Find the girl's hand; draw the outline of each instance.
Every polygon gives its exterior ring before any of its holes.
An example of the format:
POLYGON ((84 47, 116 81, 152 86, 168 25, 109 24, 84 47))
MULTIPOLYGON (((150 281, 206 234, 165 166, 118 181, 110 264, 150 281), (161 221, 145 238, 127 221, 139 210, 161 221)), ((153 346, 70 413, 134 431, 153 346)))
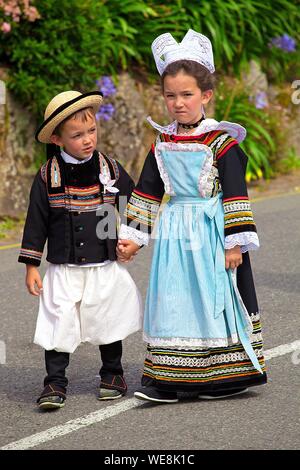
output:
POLYGON ((141 247, 134 242, 130 240, 119 240, 117 245, 116 254, 117 252, 118 261, 122 262, 126 262, 131 261, 139 249, 141 247))
POLYGON ((228 269, 233 269, 237 268, 241 263, 242 265, 242 255, 240 246, 235 246, 234 248, 225 250, 225 268, 228 269))
POLYGON ((36 266, 30 265, 26 265, 26 271, 27 269, 26 278, 26 285, 28 290, 30 294, 35 296, 39 296, 41 292, 43 287, 41 277, 38 270, 36 266))

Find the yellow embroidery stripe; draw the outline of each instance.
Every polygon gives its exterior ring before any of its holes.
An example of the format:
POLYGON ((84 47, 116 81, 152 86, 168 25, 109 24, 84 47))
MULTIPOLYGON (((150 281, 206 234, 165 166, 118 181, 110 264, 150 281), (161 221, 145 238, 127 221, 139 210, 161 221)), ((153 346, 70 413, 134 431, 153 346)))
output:
POLYGON ((239 221, 241 222, 233 223, 226 223, 225 221, 226 228, 231 227, 233 227, 243 225, 253 225, 255 226, 254 222, 248 221, 239 221))
POLYGON ((239 212, 237 211, 233 213, 229 213, 225 215, 225 220, 228 220, 237 218, 241 217, 242 218, 247 217, 251 219, 253 219, 253 214, 250 210, 250 212, 239 212))

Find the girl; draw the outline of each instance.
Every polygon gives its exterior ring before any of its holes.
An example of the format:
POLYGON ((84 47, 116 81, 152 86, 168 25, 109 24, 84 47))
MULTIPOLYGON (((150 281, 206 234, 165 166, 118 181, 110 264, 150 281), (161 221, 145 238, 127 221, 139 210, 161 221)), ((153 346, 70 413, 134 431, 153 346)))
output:
POLYGON ((120 260, 126 261, 143 245, 148 243, 150 233, 164 193, 171 196, 157 224, 157 231, 145 309, 144 338, 148 345, 142 380, 143 387, 134 393, 138 399, 170 403, 178 401, 177 392, 198 392, 199 398, 220 398, 245 392, 247 387, 266 383, 266 377, 263 353, 260 320, 248 252, 259 245, 244 177, 248 159, 238 144, 245 138, 246 130, 237 124, 205 118, 203 108, 212 97, 214 64, 211 43, 206 37, 190 29, 179 45, 169 33, 159 36, 151 46, 159 72, 162 76, 162 90, 168 111, 174 120, 169 126, 161 127, 148 118, 150 122, 160 133, 147 157, 137 186, 131 197, 126 210, 128 224, 121 227, 118 254, 120 260))

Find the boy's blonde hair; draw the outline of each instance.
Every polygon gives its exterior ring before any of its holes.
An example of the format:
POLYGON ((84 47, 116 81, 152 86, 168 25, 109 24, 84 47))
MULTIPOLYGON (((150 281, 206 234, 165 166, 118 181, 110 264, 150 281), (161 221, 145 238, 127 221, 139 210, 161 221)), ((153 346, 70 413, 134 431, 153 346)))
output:
POLYGON ((54 130, 52 135, 54 135, 61 136, 62 130, 65 123, 72 119, 77 119, 77 118, 81 119, 82 122, 86 122, 89 118, 95 117, 95 113, 93 108, 91 107, 87 107, 75 112, 62 121, 54 130))

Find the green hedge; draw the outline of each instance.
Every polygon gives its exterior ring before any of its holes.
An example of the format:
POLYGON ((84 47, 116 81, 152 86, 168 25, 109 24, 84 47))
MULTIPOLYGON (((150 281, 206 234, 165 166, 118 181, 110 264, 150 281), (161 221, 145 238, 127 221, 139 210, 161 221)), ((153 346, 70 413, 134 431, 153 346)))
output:
MULTIPOLYGON (((209 36, 213 43, 216 67, 220 71, 232 71, 237 75, 251 58, 259 58, 265 70, 271 79, 282 79, 283 74, 290 74, 292 79, 299 77, 300 72, 297 68, 296 52, 288 53, 275 47, 269 47, 270 39, 287 34, 299 41, 300 8, 298 0, 267 0, 263 2, 255 0, 243 0, 238 2, 234 0, 168 0, 162 1, 122 0, 40 0, 35 3, 41 17, 34 22, 28 22, 25 18, 18 23, 12 24, 11 32, 5 33, 0 31, 1 46, 0 53, 0 64, 9 66, 9 87, 21 101, 30 107, 37 115, 41 114, 50 98, 55 94, 66 88, 88 90, 95 87, 95 80, 102 75, 115 75, 120 69, 132 71, 137 66, 148 73, 156 74, 150 48, 151 43, 158 34, 170 31, 179 41, 190 27, 209 36)), ((0 22, 9 20, 0 10, 0 22)))

